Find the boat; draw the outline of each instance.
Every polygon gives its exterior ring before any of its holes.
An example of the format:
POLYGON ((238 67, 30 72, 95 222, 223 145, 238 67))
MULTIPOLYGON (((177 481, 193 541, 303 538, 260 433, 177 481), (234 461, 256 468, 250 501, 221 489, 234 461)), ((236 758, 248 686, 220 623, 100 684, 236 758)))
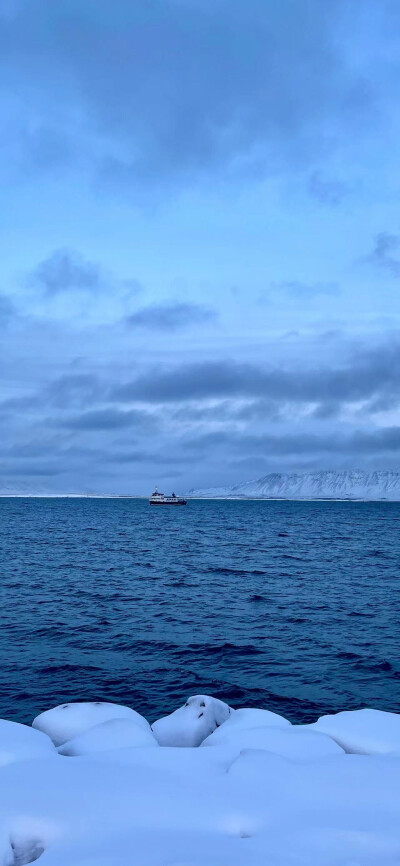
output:
POLYGON ((175 493, 173 493, 169 496, 165 496, 164 493, 159 492, 157 486, 154 492, 151 496, 149 500, 149 505, 187 505, 187 500, 181 497, 177 497, 175 493))

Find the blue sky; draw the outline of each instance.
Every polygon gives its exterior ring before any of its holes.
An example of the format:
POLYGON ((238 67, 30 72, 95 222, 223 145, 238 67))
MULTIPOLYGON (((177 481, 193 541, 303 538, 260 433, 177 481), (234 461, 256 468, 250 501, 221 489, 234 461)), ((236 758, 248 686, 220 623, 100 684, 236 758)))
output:
POLYGON ((93 491, 147 494, 156 482, 168 490, 239 482, 274 471, 344 468, 397 468, 399 448, 400 300, 399 53, 400 8, 394 0, 281 0, 114 0, 113 4, 96 0, 0 0, 0 300, 2 389, 0 407, 0 488, 61 492, 93 491))

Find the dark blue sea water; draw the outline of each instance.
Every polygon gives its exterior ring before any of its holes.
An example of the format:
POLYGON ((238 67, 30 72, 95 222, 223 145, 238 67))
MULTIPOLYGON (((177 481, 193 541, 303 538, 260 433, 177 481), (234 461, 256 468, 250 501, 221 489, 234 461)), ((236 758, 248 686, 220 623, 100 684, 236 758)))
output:
POLYGON ((400 504, 392 503, 237 501, 191 501, 186 508, 150 508, 147 501, 127 499, 0 499, 1 594, 0 669, 0 716, 28 723, 40 711, 68 700, 107 700, 127 703, 152 720, 180 705, 191 694, 205 691, 238 706, 263 706, 287 715, 292 721, 310 721, 323 713, 367 705, 400 712, 400 504))

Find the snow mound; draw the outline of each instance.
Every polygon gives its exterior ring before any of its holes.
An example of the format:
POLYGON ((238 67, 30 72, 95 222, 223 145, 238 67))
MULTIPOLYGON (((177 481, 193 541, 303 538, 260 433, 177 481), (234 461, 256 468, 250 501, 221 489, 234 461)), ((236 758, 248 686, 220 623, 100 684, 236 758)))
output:
POLYGON ((24 760, 38 757, 42 758, 56 753, 54 746, 50 738, 42 732, 33 730, 32 728, 22 724, 0 719, 0 767, 15 761, 24 760))
POLYGON ((313 730, 327 734, 341 746, 346 752, 362 754, 384 754, 393 752, 400 754, 400 715, 378 710, 365 708, 360 710, 350 711, 343 711, 336 714, 323 716, 316 722, 308 727, 313 730))
POLYGON ((306 729, 302 726, 289 726, 284 728, 270 727, 236 728, 234 724, 227 723, 213 733, 202 742, 202 748, 216 745, 229 747, 238 755, 242 750, 247 749, 265 750, 292 760, 301 761, 307 761, 331 755, 337 755, 344 751, 330 737, 306 729))
POLYGON ((224 724, 229 726, 230 731, 233 727, 237 730, 239 729, 243 730, 247 728, 262 727, 286 727, 291 725, 290 721, 275 713, 267 710, 254 708, 241 708, 232 713, 224 724))
POLYGON ((129 719, 119 718, 114 718, 90 728, 57 749, 59 754, 65 756, 76 756, 101 752, 117 749, 152 747, 159 746, 150 728, 146 728, 129 719))
MULTIPOLYGON (((149 725, 135 721, 135 714, 100 720, 59 750, 81 755, 72 761, 59 754, 43 733, 11 723, 2 723, 3 739, 48 743, 45 753, 0 766, 0 866, 22 866, 34 862, 48 866, 251 866, 398 866, 400 862, 400 755, 393 754, 399 715, 374 712, 368 729, 369 742, 391 750, 391 754, 346 754, 332 738, 319 730, 324 718, 313 726, 297 726, 261 711, 232 710, 222 702, 201 694, 190 699, 187 706, 170 715, 164 735, 179 739, 179 745, 148 748, 148 737, 154 743, 149 725), (199 711, 206 708, 206 720, 215 727, 202 748, 181 748, 183 739, 199 746, 199 711), (147 738, 147 745, 138 745, 137 736, 147 738)), ((84 722, 94 721, 85 704, 84 722)), ((360 713, 338 714, 358 719, 360 713)))
POLYGON ((42 713, 35 718, 32 724, 33 728, 47 734, 56 746, 60 746, 83 733, 92 727, 106 721, 117 718, 133 720, 144 729, 149 730, 149 724, 143 716, 128 707, 116 704, 103 702, 78 702, 63 704, 42 713))
POLYGON ((153 723, 152 729, 159 744, 165 746, 192 747, 200 745, 204 739, 229 718, 234 712, 227 704, 215 698, 205 695, 197 695, 189 698, 184 706, 153 723))

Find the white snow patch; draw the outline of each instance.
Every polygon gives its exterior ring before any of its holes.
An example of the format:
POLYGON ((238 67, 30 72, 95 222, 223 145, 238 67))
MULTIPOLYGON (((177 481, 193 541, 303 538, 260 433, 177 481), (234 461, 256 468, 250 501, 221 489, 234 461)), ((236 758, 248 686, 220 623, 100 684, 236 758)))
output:
POLYGON ((290 721, 283 717, 273 712, 267 710, 254 708, 241 708, 232 713, 224 724, 229 726, 230 731, 234 726, 236 730, 257 727, 261 727, 265 726, 270 727, 286 727, 291 725, 290 721))
POLYGON ((90 728, 57 749, 59 754, 65 756, 76 756, 101 752, 117 749, 152 747, 158 747, 157 741, 150 728, 146 728, 129 719, 114 718, 90 728))
POLYGON ((159 744, 163 746, 193 747, 198 745, 220 725, 224 723, 234 711, 225 703, 215 698, 205 695, 197 695, 189 698, 183 707, 153 723, 152 729, 159 744))
POLYGON ((94 726, 110 719, 123 718, 135 721, 145 729, 149 730, 149 725, 145 718, 135 711, 125 706, 106 702, 77 702, 63 704, 42 713, 34 719, 32 726, 48 735, 56 746, 60 746, 75 737, 94 726))
POLYGON ((18 760, 25 760, 30 758, 45 757, 52 753, 56 754, 54 746, 50 738, 42 732, 34 730, 32 728, 22 724, 0 719, 0 767, 18 760))
POLYGON ((347 752, 363 754, 373 754, 400 753, 400 715, 373 709, 365 708, 360 710, 350 711, 343 711, 336 714, 323 716, 316 722, 308 727, 313 730, 327 734, 341 746, 347 752))
POLYGON ((275 754, 297 761, 307 761, 331 755, 339 754, 344 751, 328 736, 308 730, 304 726, 270 727, 237 728, 233 725, 227 724, 217 730, 202 742, 202 747, 215 746, 215 745, 228 747, 238 755, 244 749, 251 749, 266 750, 275 754))

